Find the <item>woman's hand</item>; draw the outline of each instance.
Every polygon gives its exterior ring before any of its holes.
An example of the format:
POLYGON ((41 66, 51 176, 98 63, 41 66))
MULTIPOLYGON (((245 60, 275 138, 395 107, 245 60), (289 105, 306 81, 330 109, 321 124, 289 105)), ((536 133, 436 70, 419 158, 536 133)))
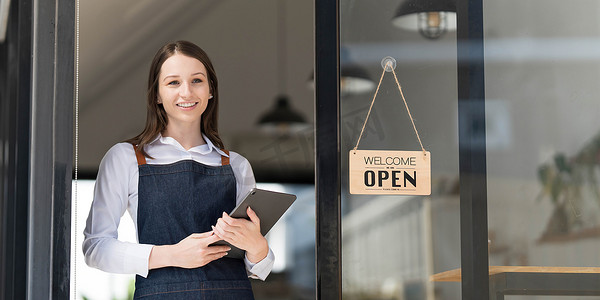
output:
POLYGON ((208 246, 217 241, 222 240, 212 231, 202 233, 195 233, 190 235, 175 245, 154 246, 151 252, 149 260, 149 269, 153 269, 170 266, 185 268, 195 268, 203 266, 226 255, 231 248, 227 246, 208 246))
POLYGON ((269 250, 267 241, 262 235, 260 231, 260 220, 254 211, 248 206, 247 213, 251 220, 247 220, 242 218, 234 218, 223 212, 223 216, 217 220, 216 226, 213 226, 213 230, 218 237, 234 246, 244 250, 246 250, 246 255, 249 261, 256 264, 267 256, 269 250))

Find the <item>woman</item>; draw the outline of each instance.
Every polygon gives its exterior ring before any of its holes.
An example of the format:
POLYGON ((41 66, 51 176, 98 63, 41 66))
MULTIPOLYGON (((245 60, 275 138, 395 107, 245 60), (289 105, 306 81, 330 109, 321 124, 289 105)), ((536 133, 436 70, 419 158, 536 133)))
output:
POLYGON ((271 270, 274 258, 265 238, 260 234, 259 219, 252 210, 248 209, 249 220, 232 218, 227 215, 255 184, 251 166, 245 158, 236 153, 225 151, 217 130, 218 84, 213 66, 205 52, 197 46, 187 41, 180 41, 162 46, 152 61, 148 84, 146 125, 141 134, 125 142, 115 145, 107 152, 100 165, 94 195, 84 234, 83 249, 87 265, 112 273, 137 273, 135 298, 152 299, 254 299, 248 277, 264 280, 271 270), (120 218, 127 208, 137 228, 138 244, 117 241, 117 229, 120 218), (243 260, 224 257, 229 250, 229 246, 209 246, 219 240, 224 240, 247 252, 243 260))

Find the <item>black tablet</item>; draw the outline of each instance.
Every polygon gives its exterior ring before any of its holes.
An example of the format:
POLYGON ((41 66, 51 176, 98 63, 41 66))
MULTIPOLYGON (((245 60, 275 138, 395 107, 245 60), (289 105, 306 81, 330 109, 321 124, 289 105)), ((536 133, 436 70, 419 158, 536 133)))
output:
MULTIPOLYGON (((282 193, 254 188, 247 194, 242 202, 235 207, 229 215, 235 218, 244 218, 249 220, 247 213, 247 208, 250 207, 256 213, 260 220, 261 235, 266 235, 269 231, 291 205, 296 200, 296 196, 292 194, 282 193)), ((231 247, 231 249, 226 257, 235 258, 243 258, 245 253, 244 251, 235 247, 224 241, 219 241, 210 245, 227 245, 231 247)))

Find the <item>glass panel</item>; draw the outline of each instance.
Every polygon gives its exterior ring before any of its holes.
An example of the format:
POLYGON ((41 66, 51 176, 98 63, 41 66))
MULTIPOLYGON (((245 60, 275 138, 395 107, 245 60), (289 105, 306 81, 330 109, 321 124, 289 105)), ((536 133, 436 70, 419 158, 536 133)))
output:
MULTIPOLYGON (((600 126, 598 121, 600 86, 600 27, 598 21, 600 2, 588 0, 573 2, 554 0, 505 1, 485 0, 484 7, 486 105, 487 171, 489 226, 489 264, 495 266, 592 267, 600 265, 600 194, 599 190, 600 126)), ((563 281, 575 284, 582 282, 583 270, 565 277, 563 281)), ((548 296, 514 296, 509 299, 556 299, 548 296)), ((596 290, 600 285, 600 280, 593 281, 596 290)), ((600 297, 585 297, 585 299, 600 299, 600 297)), ((563 272, 559 269, 552 272, 563 272)))
MULTIPOLYGON (((344 299, 460 299, 460 284, 431 282, 430 275, 460 267, 460 250, 458 144, 456 41, 454 14, 421 17, 442 20, 447 26, 444 33, 434 28, 437 23, 432 20, 422 26, 423 34, 418 31, 419 16, 409 16, 408 23, 413 29, 395 26, 394 14, 403 1, 342 0, 341 5, 341 95, 342 227, 342 290, 344 299), (382 72, 381 61, 385 56, 393 56, 397 61, 396 72, 424 146, 432 155, 432 196, 382 196, 350 195, 348 189, 348 152, 355 146, 382 72), (362 69, 367 76, 358 81, 349 76, 360 77, 357 69, 362 69)), ((421 150, 392 73, 386 73, 358 149, 367 150, 421 150)))

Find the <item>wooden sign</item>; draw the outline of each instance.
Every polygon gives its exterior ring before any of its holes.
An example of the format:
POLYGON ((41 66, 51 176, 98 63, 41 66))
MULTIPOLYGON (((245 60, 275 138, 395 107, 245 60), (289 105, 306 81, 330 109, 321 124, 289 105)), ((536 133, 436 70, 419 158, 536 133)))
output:
POLYGON ((349 154, 349 188, 351 194, 409 195, 431 195, 431 175, 430 152, 416 151, 391 151, 369 150, 351 150, 349 154))

